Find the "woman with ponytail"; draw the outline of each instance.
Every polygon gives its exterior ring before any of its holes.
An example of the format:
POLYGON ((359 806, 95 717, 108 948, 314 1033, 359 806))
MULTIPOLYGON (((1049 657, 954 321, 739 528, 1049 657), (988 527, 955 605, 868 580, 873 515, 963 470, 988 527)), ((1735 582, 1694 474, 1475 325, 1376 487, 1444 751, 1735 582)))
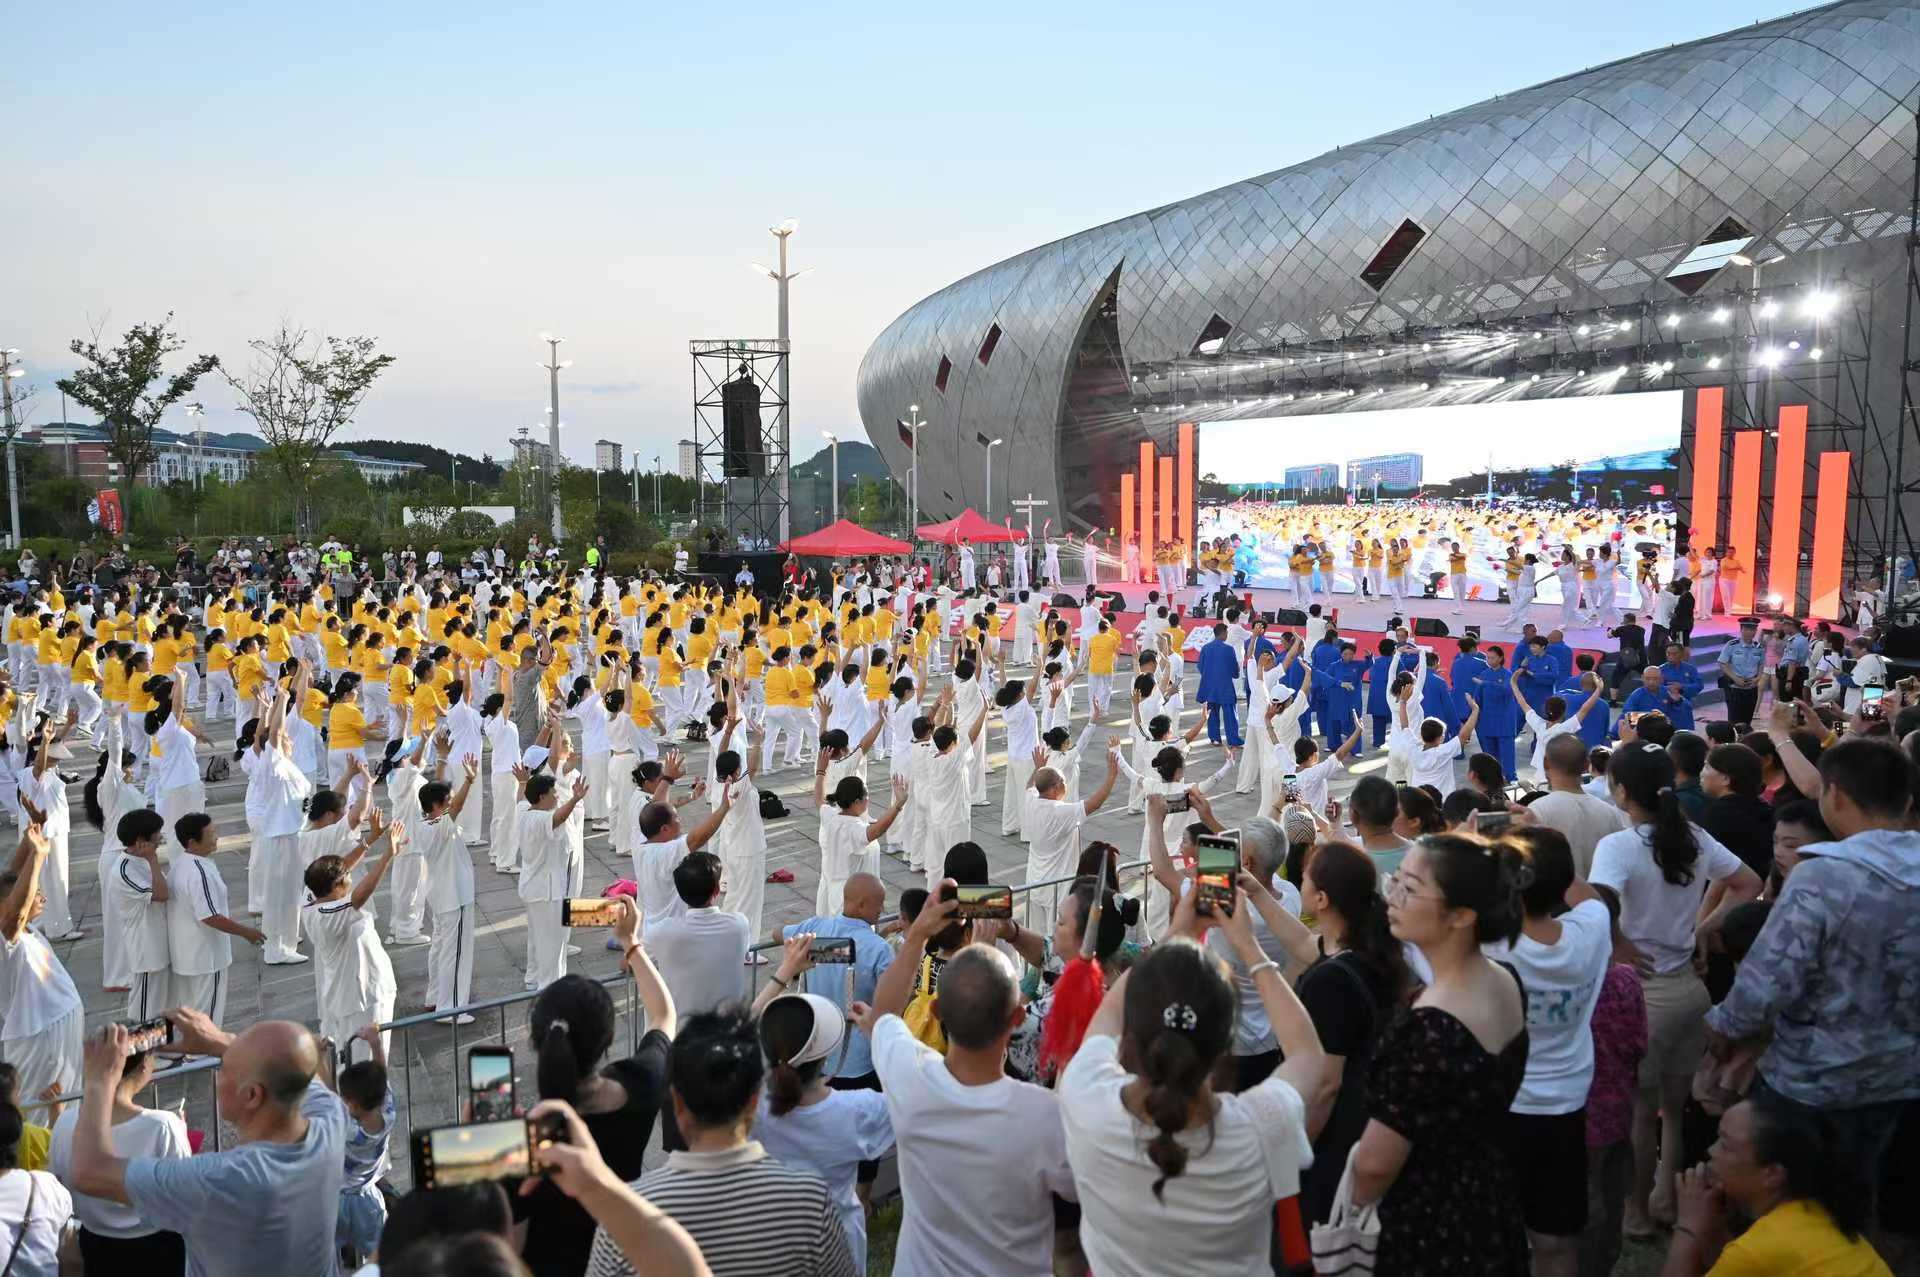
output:
POLYGON ((1266 1270, 1277 1204, 1295 1196, 1326 1106, 1314 1103, 1325 1061, 1311 1022, 1274 961, 1267 959, 1252 931, 1253 903, 1236 889, 1232 912, 1223 918, 1197 912, 1197 891, 1185 892, 1175 908, 1169 935, 1112 986, 1057 1084, 1067 1148, 1081 1207, 1080 1242, 1091 1270, 1106 1277, 1171 1273, 1237 1275, 1266 1270), (1267 1079, 1238 1094, 1216 1092, 1210 1079, 1232 1049, 1237 999, 1227 965, 1204 946, 1205 930, 1217 923, 1252 976, 1286 1059, 1267 1079))
MULTIPOLYGON (((123 849, 116 834, 121 817, 146 805, 144 796, 132 779, 134 756, 123 748, 123 724, 116 716, 108 721, 106 739, 93 776, 83 787, 83 811, 88 823, 103 833, 97 864, 98 879, 104 884, 117 869, 123 849)), ((106 992, 124 993, 131 989, 133 973, 118 909, 103 909, 102 987, 106 992)))
POLYGON ((1345 842, 1326 842, 1310 849, 1301 877, 1302 911, 1316 920, 1319 957, 1297 978, 1297 993, 1313 1021, 1329 1059, 1325 1085, 1332 1098, 1332 1110, 1314 1145, 1314 1163, 1303 1179, 1302 1206, 1309 1223, 1325 1222, 1350 1151, 1367 1124, 1366 1080, 1378 1035, 1396 1012, 1406 1005, 1415 983, 1398 940, 1391 934, 1377 869, 1368 854, 1345 842))
POLYGON ((184 854, 173 831, 175 822, 184 815, 206 809, 206 794, 195 752, 195 741, 211 746, 211 740, 185 717, 186 685, 184 675, 177 672, 173 676, 155 675, 148 682, 148 691, 158 704, 146 714, 143 727, 152 744, 152 775, 150 789, 154 797, 154 807, 164 819, 162 842, 175 855, 184 854))
POLYGON ((1525 992, 1513 968, 1482 954, 1483 945, 1504 953, 1521 934, 1526 866, 1515 846, 1466 835, 1440 834, 1416 840, 1387 884, 1388 918, 1393 937, 1421 948, 1434 974, 1408 1013, 1391 1021, 1376 1045, 1366 1084, 1369 1121, 1351 1157, 1350 1188, 1356 1205, 1378 1203, 1381 1229, 1375 1274, 1485 1274, 1491 1277, 1528 1277, 1529 1253, 1520 1195, 1505 1149, 1497 1138, 1525 1072, 1529 1049, 1525 992))
POLYGON ((77 636, 74 654, 69 663, 71 703, 80 710, 77 729, 91 737, 103 716, 104 706, 97 689, 100 677, 94 637, 81 632, 77 636))
POLYGON ((585 809, 589 829, 606 828, 615 811, 611 803, 613 792, 609 777, 611 754, 609 734, 610 714, 604 699, 594 691, 592 677, 582 675, 574 680, 566 698, 566 716, 580 724, 581 768, 589 786, 585 809))
MULTIPOLYGON (((843 1008, 817 993, 791 993, 773 998, 761 1012, 757 1033, 769 1068, 752 1132, 772 1159, 820 1175, 838 1211, 856 1273, 867 1272, 866 1214, 855 1186, 860 1162, 881 1158, 895 1141, 885 1096, 877 1090, 833 1090, 827 1070, 840 1060, 849 1028, 843 1008)), ((790 956, 797 948, 802 961, 815 937, 799 933, 785 943, 790 956)))
MULTIPOLYGON (((612 998, 602 982, 575 974, 562 976, 540 991, 529 1013, 529 1034, 535 1054, 538 1094, 542 1100, 564 1100, 574 1107, 611 1170, 624 1182, 640 1178, 642 1159, 667 1094, 667 1065, 678 1018, 673 998, 638 939, 639 915, 631 901, 621 898, 612 931, 645 1013, 646 1033, 633 1056, 602 1064, 615 1039, 616 1015, 612 998)), ((586 1270, 595 1230, 593 1217, 549 1180, 542 1178, 515 1212, 527 1225, 523 1257, 534 1277, 576 1277, 586 1270)))
POLYGON ((1626 1209, 1626 1232, 1633 1237, 1649 1234, 1655 1221, 1671 1222, 1675 1215, 1675 1177, 1682 1168, 1682 1111, 1705 1045, 1705 1015, 1710 1005, 1709 993, 1694 968, 1695 954, 1735 907, 1759 896, 1763 883, 1732 851, 1686 819, 1675 791, 1675 766, 1663 748, 1644 742, 1625 742, 1612 753, 1606 777, 1612 802, 1627 814, 1631 827, 1601 838, 1595 845, 1589 881, 1618 895, 1620 930, 1653 967, 1643 981, 1648 1027, 1648 1051, 1641 1061, 1633 1125, 1634 1174, 1626 1209), (1701 920, 1702 904, 1712 883, 1719 903, 1701 920))

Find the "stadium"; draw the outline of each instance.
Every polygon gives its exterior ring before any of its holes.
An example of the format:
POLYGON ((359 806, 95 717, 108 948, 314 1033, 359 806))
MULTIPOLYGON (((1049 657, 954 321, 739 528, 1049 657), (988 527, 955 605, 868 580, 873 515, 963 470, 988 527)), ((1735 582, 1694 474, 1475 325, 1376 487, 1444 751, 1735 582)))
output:
MULTIPOLYGON (((1742 543, 1766 588, 1803 613, 1839 580, 1906 550, 1915 512, 1893 519, 1920 462, 1904 407, 1910 198, 1915 181, 1915 92, 1920 83, 1920 6, 1851 0, 1572 74, 1044 245, 982 269, 912 306, 877 336, 859 370, 858 401, 868 435, 903 482, 915 470, 922 518, 948 518, 970 505, 1001 521, 1025 495, 1042 499, 1056 526, 1194 543, 1196 487, 1287 481, 1285 469, 1249 476, 1208 439, 1221 422, 1272 422, 1290 466, 1325 476, 1327 421, 1293 420, 1337 411, 1343 436, 1379 410, 1435 410, 1434 430, 1453 431, 1440 409, 1529 404, 1539 433, 1562 434, 1555 405, 1646 390, 1680 391, 1670 426, 1677 528, 1703 543, 1742 543)), ((1602 432, 1564 441, 1567 455, 1484 458, 1489 473, 1661 450, 1666 442, 1618 444, 1602 432)))

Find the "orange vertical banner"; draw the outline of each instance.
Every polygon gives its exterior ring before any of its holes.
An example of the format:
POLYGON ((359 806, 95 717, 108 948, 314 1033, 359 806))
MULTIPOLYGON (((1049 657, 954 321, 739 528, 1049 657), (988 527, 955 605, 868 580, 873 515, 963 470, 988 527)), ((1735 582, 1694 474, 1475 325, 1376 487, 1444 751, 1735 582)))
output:
POLYGON ((1175 539, 1175 510, 1176 502, 1175 479, 1175 458, 1161 456, 1158 460, 1159 474, 1158 484, 1159 502, 1159 534, 1162 541, 1171 542, 1175 539))
POLYGON ((1733 432, 1733 465, 1728 537, 1728 548, 1736 555, 1740 570, 1734 590, 1733 606, 1737 614, 1753 611, 1756 583, 1757 521, 1760 485, 1763 432, 1755 430, 1733 432))
POLYGON ((1841 615, 1841 579, 1851 454, 1843 451, 1819 453, 1815 506, 1809 613, 1812 618, 1834 620, 1841 615))
POLYGON ((1723 417, 1725 391, 1723 387, 1702 387, 1695 392, 1695 430, 1692 456, 1693 474, 1691 522, 1694 533, 1691 543, 1694 549, 1702 551, 1716 544, 1721 472, 1724 458, 1723 417))
POLYGON ((1806 463, 1808 408, 1804 405, 1784 405, 1779 408, 1774 464, 1774 485, 1768 593, 1780 595, 1780 611, 1791 615, 1796 609, 1806 463))
POLYGON ((1119 551, 1124 570, 1126 548, 1131 542, 1135 525, 1135 475, 1125 472, 1121 477, 1119 535, 1119 551))
POLYGON ((1179 423, 1177 438, 1178 468, 1178 538, 1190 547, 1195 545, 1196 426, 1190 422, 1179 423))
POLYGON ((1152 548, 1156 540, 1154 514, 1155 480, 1157 467, 1152 442, 1144 442, 1139 445, 1139 464, 1137 484, 1140 517, 1141 557, 1143 576, 1152 580, 1152 548))

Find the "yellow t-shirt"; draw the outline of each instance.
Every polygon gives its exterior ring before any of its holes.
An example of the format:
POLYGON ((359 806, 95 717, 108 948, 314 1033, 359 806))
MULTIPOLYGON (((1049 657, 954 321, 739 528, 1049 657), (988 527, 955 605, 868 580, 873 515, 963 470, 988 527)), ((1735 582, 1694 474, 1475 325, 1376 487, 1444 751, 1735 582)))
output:
POLYGON ((411 699, 414 731, 423 733, 432 731, 450 705, 437 683, 429 680, 416 687, 411 699))
POLYGON ((366 722, 363 712, 351 700, 344 700, 332 705, 328 713, 329 749, 336 750, 360 748, 364 745, 366 722))
POLYGON ((266 657, 276 668, 290 657, 289 634, 286 625, 271 625, 266 628, 266 657))
POLYGON ((787 666, 771 666, 766 669, 764 674, 766 704, 771 707, 790 707, 805 702, 796 702, 793 698, 793 670, 787 666))
POLYGON ((1115 630, 1110 628, 1103 632, 1097 632, 1088 640, 1089 660, 1089 673, 1110 677, 1115 671, 1116 655, 1121 644, 1121 635, 1115 630))
POLYGON ((71 666, 71 678, 73 683, 90 685, 98 681, 98 665, 92 650, 77 654, 71 666))
POLYGON ((104 699, 113 703, 124 703, 126 699, 126 677, 123 665, 118 659, 108 661, 102 676, 102 694, 104 699))
POLYGON ((249 700, 256 696, 267 676, 257 649, 237 658, 232 669, 237 693, 241 698, 249 700))
POLYGON ((37 638, 37 663, 45 665, 57 664, 60 657, 60 643, 56 628, 51 624, 41 627, 37 638))
POLYGON ((224 643, 216 643, 207 652, 207 670, 209 674, 230 670, 233 662, 232 649, 224 643))
POLYGON ((682 685, 682 664, 676 650, 669 643, 659 650, 659 676, 657 682, 660 687, 677 687, 682 685))
POLYGON ((151 671, 137 675, 136 679, 130 680, 127 690, 128 696, 128 709, 130 713, 143 714, 158 707, 158 700, 148 693, 143 686, 145 679, 151 676, 151 671))
POLYGON ((180 645, 178 641, 169 637, 158 639, 154 642, 151 657, 152 672, 159 675, 173 675, 177 667, 180 653, 180 645))
POLYGON ((394 665, 386 676, 389 693, 389 705, 403 707, 407 705, 414 691, 414 677, 411 670, 406 665, 394 665))
POLYGON ((1745 1234, 1728 1243, 1707 1277, 1775 1277, 1784 1273, 1798 1277, 1891 1277, 1888 1266, 1863 1237, 1849 1242, 1840 1232, 1824 1208, 1808 1199, 1783 1203, 1761 1217, 1745 1234))
POLYGON ((891 679, 887 667, 883 665, 870 665, 865 676, 866 698, 871 702, 880 702, 888 698, 891 679))
POLYGON ((644 727, 650 726, 654 703, 652 695, 644 685, 636 682, 629 687, 628 705, 629 715, 635 724, 644 727))

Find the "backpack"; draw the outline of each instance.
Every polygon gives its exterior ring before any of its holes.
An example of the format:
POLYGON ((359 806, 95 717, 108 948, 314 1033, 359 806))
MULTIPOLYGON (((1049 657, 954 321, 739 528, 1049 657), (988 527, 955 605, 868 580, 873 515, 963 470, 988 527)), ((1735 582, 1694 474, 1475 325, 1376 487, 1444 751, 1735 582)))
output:
POLYGON ((790 811, 777 793, 767 790, 761 790, 759 794, 759 814, 763 820, 779 818, 789 815, 790 811))
POLYGON ((203 772, 203 780, 209 783, 224 781, 231 775, 231 760, 225 753, 216 753, 209 757, 203 772))

